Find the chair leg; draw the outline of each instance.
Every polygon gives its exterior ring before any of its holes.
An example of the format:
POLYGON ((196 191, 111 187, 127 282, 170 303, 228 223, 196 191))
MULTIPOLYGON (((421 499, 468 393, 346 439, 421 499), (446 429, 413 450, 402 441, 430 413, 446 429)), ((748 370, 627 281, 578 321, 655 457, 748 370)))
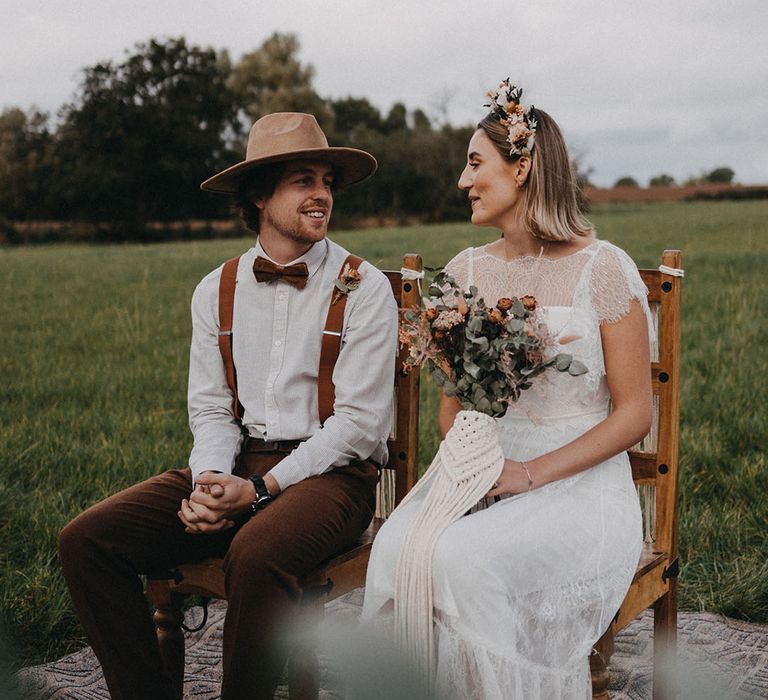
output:
POLYGON ((184 637, 181 625, 184 619, 183 606, 186 595, 172 592, 170 588, 170 582, 166 580, 147 580, 146 596, 155 608, 153 617, 156 627, 157 637, 161 655, 165 669, 172 681, 175 689, 177 698, 182 700, 183 690, 185 656, 184 637))
POLYGON ((675 679, 675 668, 677 641, 677 579, 673 577, 670 581, 669 591, 654 604, 654 648, 653 671, 653 700, 673 700, 677 695, 675 679))
POLYGON ((317 700, 319 696, 320 682, 320 667, 317 652, 317 644, 318 630, 324 616, 324 606, 325 596, 305 593, 305 597, 302 603, 300 638, 295 640, 288 664, 288 688, 290 700, 317 700))
POLYGON ((611 626, 594 646, 589 659, 592 682, 592 696, 593 700, 609 700, 608 687, 610 675, 608 669, 609 663, 614 650, 614 643, 613 626, 611 626))

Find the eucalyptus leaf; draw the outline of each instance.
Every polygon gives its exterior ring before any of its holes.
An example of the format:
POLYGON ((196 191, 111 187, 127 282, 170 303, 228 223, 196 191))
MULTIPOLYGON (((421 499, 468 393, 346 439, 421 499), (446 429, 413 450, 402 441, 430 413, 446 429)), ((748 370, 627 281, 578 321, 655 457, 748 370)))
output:
POLYGON ((447 374, 439 367, 437 365, 433 365, 431 369, 432 375, 434 379, 438 385, 442 385, 448 378, 447 374))
POLYGON ((481 331, 483 326, 483 322, 482 318, 476 316, 471 320, 467 326, 467 330, 473 333, 477 333, 481 331))
POLYGON ((482 397, 477 403, 477 410, 484 413, 488 413, 492 410, 491 407, 491 403, 486 397, 482 397))
POLYGON ((588 368, 584 364, 577 360, 573 360, 570 364, 568 371, 570 375, 574 376, 578 376, 584 374, 588 372, 588 368))
POLYGON ((478 365, 471 361, 465 361, 463 365, 466 372, 473 378, 477 379, 481 369, 478 365))
POLYGON ((569 367, 572 361, 572 356, 565 353, 560 353, 555 358, 555 366, 558 371, 566 371, 569 367))

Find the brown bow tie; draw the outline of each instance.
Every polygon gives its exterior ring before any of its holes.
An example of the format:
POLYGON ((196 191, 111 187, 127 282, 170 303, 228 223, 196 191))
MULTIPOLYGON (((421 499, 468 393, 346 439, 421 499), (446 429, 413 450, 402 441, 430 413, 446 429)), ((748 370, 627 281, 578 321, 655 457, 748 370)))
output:
POLYGON ((303 289, 306 285, 308 277, 308 269, 306 263, 299 263, 286 266, 282 266, 262 257, 257 257, 253 265, 254 276, 258 282, 270 282, 279 279, 281 279, 298 289, 303 289))

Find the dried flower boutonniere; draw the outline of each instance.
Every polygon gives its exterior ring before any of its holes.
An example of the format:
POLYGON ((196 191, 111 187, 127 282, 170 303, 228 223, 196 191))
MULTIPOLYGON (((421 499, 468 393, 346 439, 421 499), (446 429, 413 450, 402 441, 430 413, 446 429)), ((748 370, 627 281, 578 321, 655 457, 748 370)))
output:
POLYGON ((354 269, 347 263, 344 267, 340 276, 334 282, 336 288, 333 295, 332 304, 336 303, 343 295, 347 295, 349 292, 358 288, 361 280, 361 273, 356 269, 354 269))

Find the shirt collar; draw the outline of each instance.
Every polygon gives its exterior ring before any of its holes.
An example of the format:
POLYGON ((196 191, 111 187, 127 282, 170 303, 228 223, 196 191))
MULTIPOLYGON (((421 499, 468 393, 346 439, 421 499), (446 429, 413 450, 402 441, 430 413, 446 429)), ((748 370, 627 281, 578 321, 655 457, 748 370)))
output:
MULTIPOLYGON (((320 241, 316 242, 308 251, 301 256, 285 264, 285 266, 303 262, 307 265, 308 273, 310 279, 320 267, 326 258, 329 250, 328 242, 325 238, 320 241)), ((276 264, 281 264, 272 259, 266 252, 261 245, 260 241, 258 237, 254 248, 253 260, 258 256, 263 257, 276 264)))

